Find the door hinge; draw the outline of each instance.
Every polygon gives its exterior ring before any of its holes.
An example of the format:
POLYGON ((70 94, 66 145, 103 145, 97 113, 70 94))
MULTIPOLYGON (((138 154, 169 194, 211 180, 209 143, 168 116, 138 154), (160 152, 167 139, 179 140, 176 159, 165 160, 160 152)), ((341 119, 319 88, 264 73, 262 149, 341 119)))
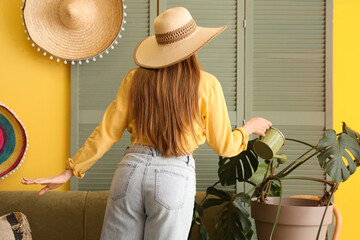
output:
POLYGON ((246 19, 244 19, 243 22, 243 27, 246 28, 246 19))

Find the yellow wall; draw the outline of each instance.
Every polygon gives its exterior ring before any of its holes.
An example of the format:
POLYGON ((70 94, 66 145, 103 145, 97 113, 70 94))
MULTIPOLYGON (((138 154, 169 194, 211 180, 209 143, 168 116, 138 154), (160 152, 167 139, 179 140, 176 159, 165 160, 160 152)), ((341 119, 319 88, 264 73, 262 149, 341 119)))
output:
MULTIPOLYGON (((0 101, 10 108, 14 110, 25 127, 28 133, 29 145, 24 162, 15 173, 0 181, 0 190, 38 190, 40 186, 25 186, 20 183, 22 177, 32 178, 50 176, 60 173, 65 166, 65 161, 69 155, 70 108, 70 67, 66 65, 51 60, 35 50, 27 39, 21 17, 21 7, 23 3, 21 0, 0 0, 0 7, 0 101)), ((60 189, 69 189, 68 184, 60 189)))
MULTIPOLYGON (((26 39, 24 28, 21 24, 20 12, 21 1, 0 1, 0 44, 1 48, 0 69, 0 101, 14 109, 26 128, 29 136, 29 147, 23 164, 14 174, 4 180, 0 180, 0 190, 39 190, 39 186, 24 186, 19 182, 23 176, 31 178, 55 175, 61 172, 65 164, 65 159, 69 156, 70 104, 70 71, 69 66, 51 61, 34 50, 26 39)), ((358 59, 360 55, 359 45, 360 41, 360 0, 335 0, 334 7, 334 127, 340 131, 341 121, 344 121, 354 129, 360 130, 360 113, 358 109, 360 84, 360 65, 358 59)), ((360 193, 360 173, 358 172, 347 182, 340 185, 340 190, 336 193, 335 200, 343 215, 344 221, 341 240, 360 239, 360 229, 357 224, 360 213, 359 201, 360 193)), ((60 189, 61 190, 68 189, 68 185, 60 189)))
MULTIPOLYGON (((333 73, 334 75, 334 128, 341 131, 341 122, 344 121, 353 128, 360 131, 360 113, 359 109, 360 97, 360 64, 359 60, 360 52, 360 33, 359 29, 360 21, 360 0, 335 0, 334 7, 334 61, 333 59, 334 69, 333 73)), ((360 239, 360 229, 358 225, 360 214, 360 207, 359 203, 360 193, 360 168, 347 182, 341 184, 339 189, 335 196, 335 202, 342 212, 343 218, 343 223, 341 239, 346 240, 360 239)))

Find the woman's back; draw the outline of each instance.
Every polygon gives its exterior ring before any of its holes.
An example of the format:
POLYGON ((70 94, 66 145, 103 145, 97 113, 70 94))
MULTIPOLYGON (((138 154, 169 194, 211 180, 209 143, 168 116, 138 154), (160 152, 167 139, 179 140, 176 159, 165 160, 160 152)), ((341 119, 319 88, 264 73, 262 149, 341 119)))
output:
POLYGON ((130 90, 130 96, 129 117, 135 129, 134 134, 132 134, 132 143, 143 144, 156 147, 165 157, 190 154, 198 144, 198 139, 197 135, 201 135, 195 130, 202 129, 201 118, 199 108, 198 96, 200 80, 200 67, 195 54, 190 57, 173 65, 158 69, 139 68, 134 72, 130 90))
MULTIPOLYGON (((145 74, 141 73, 136 78, 137 72, 145 69, 134 69, 128 80, 132 82, 127 85, 141 90, 138 97, 137 108, 130 107, 128 131, 131 133, 131 140, 132 144, 141 144, 155 147, 160 150, 161 148, 157 144, 167 140, 168 135, 174 134, 171 138, 174 144, 177 146, 183 143, 183 152, 177 155, 170 150, 170 154, 175 156, 191 154, 202 144, 206 141, 211 148, 221 156, 235 155, 245 148, 248 137, 246 132, 240 127, 236 131, 232 132, 225 101, 220 83, 215 76, 199 69, 199 79, 195 81, 197 85, 194 90, 189 87, 189 82, 182 79, 174 79, 170 77, 162 80, 168 84, 177 83, 169 87, 165 87, 168 97, 174 99, 179 106, 174 106, 170 99, 169 104, 160 105, 165 102, 158 98, 158 88, 163 88, 162 83, 148 81, 145 74), (139 137, 139 128, 143 128, 142 141, 139 137), (141 114, 143 115, 144 122, 138 120, 141 114), (190 103, 198 106, 185 106, 190 103), (193 124, 191 126, 187 125, 189 121, 193 124), (187 116, 194 114, 192 119, 187 116), (138 82, 133 86, 134 80, 138 82), (140 115, 139 108, 143 111, 140 115), (136 114, 137 118, 131 117, 136 114), (156 107, 151 105, 157 103, 156 107)), ((130 99, 131 104, 137 101, 134 95, 130 99)), ((159 151, 166 157, 165 151, 159 151)), ((192 56, 196 62, 196 56, 192 56)), ((170 145, 167 147, 172 147, 175 145, 170 145)), ((146 69, 145 71, 154 71, 146 69)))

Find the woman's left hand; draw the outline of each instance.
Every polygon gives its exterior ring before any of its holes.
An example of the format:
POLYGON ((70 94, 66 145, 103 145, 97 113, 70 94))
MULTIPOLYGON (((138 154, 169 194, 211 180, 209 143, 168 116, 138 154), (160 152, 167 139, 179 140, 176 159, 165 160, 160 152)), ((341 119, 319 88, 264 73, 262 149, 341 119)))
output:
POLYGON ((21 182, 26 185, 36 184, 40 184, 46 186, 38 192, 39 197, 40 196, 47 192, 47 191, 55 189, 61 186, 70 180, 70 178, 74 175, 72 170, 65 170, 65 171, 58 175, 45 178, 39 178, 33 179, 25 178, 25 176, 21 182))

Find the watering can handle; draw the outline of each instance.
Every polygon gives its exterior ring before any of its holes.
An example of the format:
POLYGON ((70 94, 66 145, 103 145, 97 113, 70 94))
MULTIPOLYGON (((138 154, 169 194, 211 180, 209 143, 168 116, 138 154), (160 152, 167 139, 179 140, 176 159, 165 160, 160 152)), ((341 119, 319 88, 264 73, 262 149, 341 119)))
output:
MULTIPOLYGON (((340 235, 342 224, 342 216, 340 211, 337 206, 333 203, 333 211, 335 218, 335 227, 332 240, 338 240, 340 239, 340 235)), ((320 197, 308 195, 298 195, 294 196, 290 196, 293 198, 299 198, 315 200, 320 200, 320 197)))

